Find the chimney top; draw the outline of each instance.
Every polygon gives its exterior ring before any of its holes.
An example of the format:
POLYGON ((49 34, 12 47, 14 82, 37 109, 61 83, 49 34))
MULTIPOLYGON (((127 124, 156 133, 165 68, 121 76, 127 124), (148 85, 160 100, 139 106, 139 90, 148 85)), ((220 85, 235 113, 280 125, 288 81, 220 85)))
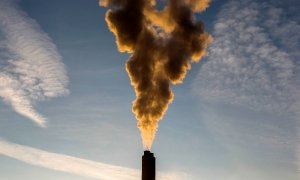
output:
POLYGON ((153 157, 154 156, 153 153, 152 154, 149 150, 145 150, 144 152, 144 156, 149 156, 153 157))

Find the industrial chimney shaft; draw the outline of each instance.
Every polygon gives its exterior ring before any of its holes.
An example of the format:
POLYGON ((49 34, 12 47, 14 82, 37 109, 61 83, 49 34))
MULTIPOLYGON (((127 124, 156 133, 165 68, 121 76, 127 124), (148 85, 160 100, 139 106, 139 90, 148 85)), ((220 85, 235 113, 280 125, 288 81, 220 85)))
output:
POLYGON ((155 164, 155 159, 154 154, 149 151, 145 150, 147 151, 144 151, 144 154, 142 158, 142 180, 155 180, 155 175, 156 177, 155 172, 156 171, 155 164))

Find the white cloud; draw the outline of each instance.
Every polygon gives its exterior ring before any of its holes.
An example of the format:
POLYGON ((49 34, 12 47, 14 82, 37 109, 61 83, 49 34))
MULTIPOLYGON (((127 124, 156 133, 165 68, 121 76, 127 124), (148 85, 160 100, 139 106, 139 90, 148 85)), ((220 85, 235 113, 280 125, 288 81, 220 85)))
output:
MULTIPOLYGON (((104 180, 136 180, 140 179, 141 175, 139 170, 118 166, 111 165, 84 159, 74 157, 62 154, 53 153, 42 150, 20 145, 5 141, 0 138, 0 155, 2 155, 16 159, 32 165, 73 174, 85 177, 104 180)), ((176 174, 159 174, 157 179, 166 180, 171 180, 182 179, 176 174)))
POLYGON ((286 112, 291 112, 295 113, 299 112, 300 91, 300 82, 298 77, 300 76, 299 51, 300 33, 299 35, 300 26, 299 22, 293 20, 290 14, 288 18, 284 9, 275 6, 276 3, 271 3, 259 1, 245 0, 239 1, 231 0, 223 7, 217 17, 214 27, 214 41, 210 47, 210 55, 207 62, 201 68, 195 81, 193 90, 200 96, 202 100, 213 102, 220 102, 245 106, 251 109, 283 113, 286 112))
MULTIPOLYGON (((268 179, 263 176, 273 179, 279 178, 298 179, 295 165, 300 166, 300 154, 297 150, 299 136, 297 136, 299 115, 300 115, 300 55, 299 51, 300 45, 300 13, 294 9, 299 6, 299 0, 289 0, 285 1, 277 0, 229 0, 221 9, 215 21, 213 31, 214 41, 210 47, 208 60, 202 66, 193 84, 193 90, 206 105, 212 104, 213 109, 207 112, 204 122, 215 137, 233 157, 237 158, 237 164, 243 163, 255 167, 253 171, 260 172, 260 165, 265 165, 262 173, 251 179, 268 179), (223 106, 229 103, 233 106, 223 106)), ((237 172, 237 176, 231 179, 239 179, 242 172, 237 172)))
POLYGON ((45 126, 45 118, 34 109, 34 104, 39 101, 67 94, 69 92, 66 88, 68 81, 65 68, 61 57, 57 51, 57 49, 47 34, 43 32, 35 20, 31 19, 25 12, 21 10, 13 0, 0 0, 0 37, 1 41, 0 48, 0 97, 2 97, 6 103, 10 104, 14 109, 17 112, 33 121, 41 126, 45 126))

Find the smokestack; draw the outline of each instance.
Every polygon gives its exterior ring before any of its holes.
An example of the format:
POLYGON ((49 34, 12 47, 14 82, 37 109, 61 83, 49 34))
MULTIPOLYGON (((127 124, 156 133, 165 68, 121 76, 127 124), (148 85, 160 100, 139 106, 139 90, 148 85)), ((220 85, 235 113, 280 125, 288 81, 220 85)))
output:
POLYGON ((155 159, 154 154, 147 150, 143 152, 145 153, 144 154, 142 158, 142 180, 155 180, 155 170, 156 172, 155 163, 155 159))

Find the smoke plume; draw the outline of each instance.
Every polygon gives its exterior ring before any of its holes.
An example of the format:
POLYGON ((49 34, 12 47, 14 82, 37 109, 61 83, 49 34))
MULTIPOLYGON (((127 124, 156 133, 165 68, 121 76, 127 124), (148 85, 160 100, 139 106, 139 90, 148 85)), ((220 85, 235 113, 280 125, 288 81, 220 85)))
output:
POLYGON ((206 49, 212 38, 209 34, 205 32, 203 23, 196 20, 192 13, 204 11, 208 7, 210 0, 168 0, 162 10, 157 10, 156 0, 100 0, 98 4, 109 8, 106 14, 106 21, 110 30, 114 33, 119 51, 132 54, 126 64, 126 69, 130 78, 132 86, 135 88, 136 98, 133 103, 133 110, 138 121, 138 126, 142 134, 143 144, 145 149, 150 149, 152 145, 159 122, 165 113, 174 96, 170 88, 170 84, 177 84, 182 82, 187 72, 191 67, 191 62, 198 62, 202 57, 206 55, 206 49))

